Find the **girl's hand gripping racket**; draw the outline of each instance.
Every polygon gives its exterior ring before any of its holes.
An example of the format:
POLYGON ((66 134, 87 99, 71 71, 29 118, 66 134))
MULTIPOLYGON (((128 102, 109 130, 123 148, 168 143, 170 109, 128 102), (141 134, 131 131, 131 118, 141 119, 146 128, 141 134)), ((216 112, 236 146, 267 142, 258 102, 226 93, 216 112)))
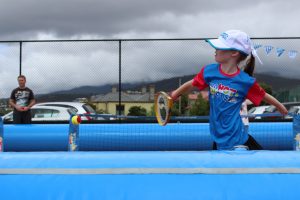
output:
POLYGON ((170 118, 171 114, 171 109, 173 105, 173 101, 172 99, 167 93, 160 91, 155 96, 155 110, 156 118, 159 124, 163 126, 167 124, 170 118))

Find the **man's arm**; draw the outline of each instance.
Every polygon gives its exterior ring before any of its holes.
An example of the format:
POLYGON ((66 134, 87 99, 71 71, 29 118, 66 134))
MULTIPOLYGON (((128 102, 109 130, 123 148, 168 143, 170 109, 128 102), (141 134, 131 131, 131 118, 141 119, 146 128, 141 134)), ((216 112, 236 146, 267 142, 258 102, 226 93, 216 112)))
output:
POLYGON ((25 111, 22 109, 24 108, 16 104, 14 99, 9 99, 9 105, 13 108, 14 108, 19 111, 25 111))
POLYGON ((29 105, 27 106, 28 110, 27 108, 28 111, 34 104, 35 106, 36 100, 35 99, 31 99, 29 105))
POLYGON ((9 101, 9 105, 13 108, 14 108, 19 111, 23 111, 21 106, 20 106, 16 104, 15 95, 15 91, 14 89, 11 93, 9 101))
POLYGON ((35 105, 36 101, 34 98, 32 99, 31 99, 28 105, 29 106, 27 106, 23 108, 25 110, 23 111, 27 111, 30 110, 33 105, 35 105))
POLYGON ((34 95, 32 91, 31 89, 30 91, 29 100, 30 98, 28 106, 24 107, 24 111, 27 111, 31 109, 31 108, 36 102, 34 95))

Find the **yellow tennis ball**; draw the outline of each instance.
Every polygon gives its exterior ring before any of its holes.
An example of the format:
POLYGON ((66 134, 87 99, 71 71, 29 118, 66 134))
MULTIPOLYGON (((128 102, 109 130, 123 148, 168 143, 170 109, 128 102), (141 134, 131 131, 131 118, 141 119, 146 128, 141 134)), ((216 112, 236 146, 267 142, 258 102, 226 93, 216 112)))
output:
POLYGON ((73 116, 72 119, 72 124, 77 125, 81 123, 81 117, 76 115, 77 116, 73 116))

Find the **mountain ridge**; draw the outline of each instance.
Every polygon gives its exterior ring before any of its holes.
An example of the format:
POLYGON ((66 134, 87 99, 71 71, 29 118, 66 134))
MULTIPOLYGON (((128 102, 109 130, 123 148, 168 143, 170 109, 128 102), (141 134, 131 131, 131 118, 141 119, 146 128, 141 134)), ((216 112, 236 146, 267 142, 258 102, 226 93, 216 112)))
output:
MULTIPOLYGON (((114 84, 108 84, 97 86, 83 86, 75 88, 68 90, 63 90, 45 94, 36 95, 38 100, 42 102, 45 101, 71 101, 75 99, 80 97, 84 97, 88 98, 93 95, 105 94, 111 91, 113 85, 118 87, 118 83, 114 84)), ((195 76, 193 75, 187 75, 185 76, 174 77, 157 81, 149 82, 127 83, 122 83, 122 90, 126 91, 127 90, 131 90, 140 91, 142 87, 151 85, 155 86, 155 91, 171 91, 175 89, 179 86, 179 81, 182 84, 191 79, 195 76)), ((273 91, 276 92, 283 90, 289 90, 294 88, 300 85, 300 79, 295 79, 282 77, 274 75, 264 74, 255 74, 255 78, 257 79, 258 83, 265 83, 271 86, 273 91)))

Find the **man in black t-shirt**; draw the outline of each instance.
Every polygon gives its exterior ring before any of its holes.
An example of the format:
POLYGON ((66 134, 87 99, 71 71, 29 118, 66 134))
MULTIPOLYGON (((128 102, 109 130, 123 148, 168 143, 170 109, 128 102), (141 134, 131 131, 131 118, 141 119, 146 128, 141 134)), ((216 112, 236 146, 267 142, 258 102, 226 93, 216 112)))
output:
POLYGON ((30 124, 31 122, 31 113, 30 109, 35 103, 36 102, 32 90, 25 86, 26 82, 26 78, 24 75, 20 75, 17 80, 18 80, 19 87, 14 89, 11 94, 10 98, 9 103, 14 109, 13 114, 13 120, 14 124, 30 124))

